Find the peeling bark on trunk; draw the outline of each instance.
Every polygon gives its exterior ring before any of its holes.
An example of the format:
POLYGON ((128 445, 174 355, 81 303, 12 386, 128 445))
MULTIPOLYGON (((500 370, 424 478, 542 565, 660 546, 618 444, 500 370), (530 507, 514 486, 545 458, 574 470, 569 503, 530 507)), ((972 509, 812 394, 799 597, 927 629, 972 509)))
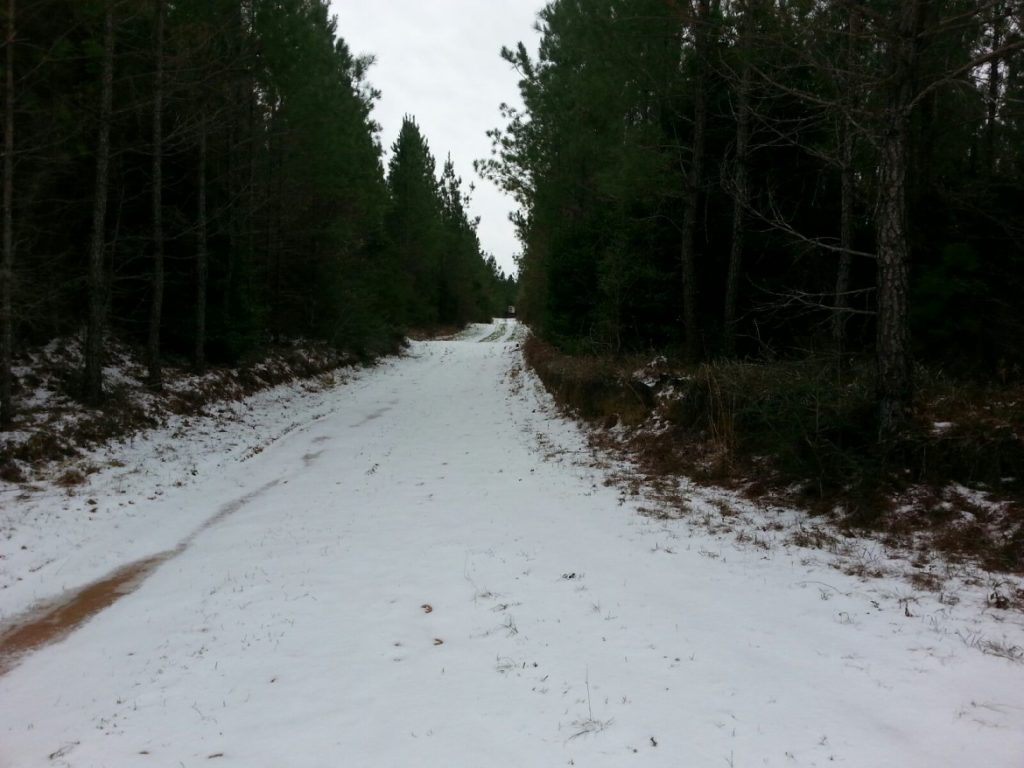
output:
POLYGON ((153 256, 152 291, 147 348, 149 386, 158 390, 162 385, 162 370, 160 358, 160 341, 164 285, 164 243, 162 209, 162 175, 163 141, 162 134, 164 74, 163 46, 164 42, 164 0, 155 0, 155 51, 156 69, 154 79, 152 173, 153 256))
POLYGON ((909 154, 910 117, 914 93, 914 71, 927 0, 914 0, 901 6, 897 35, 893 45, 887 110, 881 144, 881 161, 877 207, 875 214, 877 249, 877 280, 878 302, 876 352, 877 362, 877 393, 880 442, 890 442, 899 436, 906 424, 913 396, 912 367, 909 330, 908 289, 910 253, 906 203, 909 154))
POLYGON ((877 350, 879 422, 880 437, 884 441, 897 436, 905 423, 913 393, 909 342, 908 305, 909 253, 906 228, 906 198, 907 128, 905 124, 893 127, 884 143, 876 224, 878 247, 878 287, 877 350))
POLYGON ((106 234, 106 221, 109 191, 109 167, 113 88, 113 70, 115 39, 112 8, 108 2, 104 16, 104 47, 101 82, 101 99, 96 158, 91 241, 90 245, 88 285, 89 303, 84 362, 84 396, 87 403, 97 405, 101 401, 103 393, 102 371, 105 317, 107 304, 105 270, 106 234))
POLYGON ((14 413, 13 396, 13 285, 14 243, 13 229, 14 147, 14 100, 15 92, 14 69, 14 46, 16 34, 16 13, 15 0, 8 0, 6 10, 6 29, 4 95, 4 144, 2 205, 3 233, 3 251, 0 263, 0 428, 9 426, 12 422, 14 413))

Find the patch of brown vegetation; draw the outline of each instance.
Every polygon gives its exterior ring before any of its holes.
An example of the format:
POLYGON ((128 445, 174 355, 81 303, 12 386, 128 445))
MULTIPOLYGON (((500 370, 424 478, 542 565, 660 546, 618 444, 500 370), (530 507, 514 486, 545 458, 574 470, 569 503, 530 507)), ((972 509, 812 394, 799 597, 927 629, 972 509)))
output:
POLYGON ((600 357, 576 357, 564 355, 535 337, 529 336, 523 346, 524 355, 528 364, 534 369, 559 403, 572 410, 588 421, 599 421, 611 427, 618 425, 635 426, 646 420, 655 404, 651 388, 631 375, 621 363, 612 358, 600 357))
MULTIPOLYGON (((742 492, 745 496, 801 508, 828 521, 835 534, 813 526, 790 537, 794 544, 834 549, 837 535, 876 532, 886 543, 994 571, 1024 573, 1024 387, 1018 384, 963 386, 938 376, 918 375, 924 381, 913 426, 901 444, 880 449, 875 434, 872 370, 853 366, 838 374, 832 362, 811 360, 764 363, 729 362, 690 366, 664 361, 569 355, 531 336, 524 346, 525 358, 562 408, 590 424, 592 446, 621 453, 636 468, 632 477, 618 477, 619 485, 636 496, 638 483, 671 497, 678 476, 742 492)), ((861 562, 861 576, 878 570, 871 562, 861 562)))
POLYGON ((453 325, 442 325, 433 327, 412 329, 407 332, 408 338, 417 341, 429 341, 446 340, 451 339, 457 336, 464 330, 465 326, 453 325))
POLYGON ((86 480, 86 474, 76 468, 72 468, 66 470, 59 475, 55 481, 58 486, 68 488, 83 484, 86 480))
POLYGON ((8 460, 0 464, 0 480, 11 483, 22 483, 27 481, 27 477, 21 467, 17 465, 14 461, 8 460))

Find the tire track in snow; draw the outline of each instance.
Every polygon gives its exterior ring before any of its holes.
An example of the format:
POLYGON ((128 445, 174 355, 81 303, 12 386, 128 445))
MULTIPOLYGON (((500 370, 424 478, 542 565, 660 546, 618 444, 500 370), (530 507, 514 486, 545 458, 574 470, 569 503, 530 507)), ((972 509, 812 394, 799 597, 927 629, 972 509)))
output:
POLYGON ((481 343, 492 343, 499 342, 503 340, 508 330, 508 323, 502 319, 495 326, 494 331, 480 340, 481 343))
POLYGON ((182 554, 199 535, 239 511, 254 500, 281 483, 281 479, 276 479, 222 506, 214 516, 206 521, 173 548, 132 562, 89 584, 75 590, 69 595, 56 600, 48 600, 0 624, 0 677, 8 673, 30 654, 65 638, 83 624, 122 598, 135 592, 161 565, 182 554))
MULTIPOLYGON (((0 677, 8 673, 30 654, 58 642, 121 599, 137 591, 159 567, 185 552, 198 536, 239 511, 253 501, 281 483, 283 479, 279 478, 264 484, 253 491, 222 505, 218 512, 200 525, 172 548, 130 562, 89 583, 73 589, 61 596, 44 600, 0 623, 0 677)), ((473 334, 482 333, 493 327, 493 331, 479 341, 497 341, 506 334, 508 324, 503 321, 492 326, 473 326, 465 332, 468 340, 473 334)), ((355 429, 383 417, 400 403, 393 399, 349 426, 355 429)), ((277 442, 295 432, 324 420, 322 416, 308 424, 292 423, 280 434, 271 439, 270 443, 277 442)), ((326 450, 308 452, 301 457, 305 467, 309 468, 326 450)), ((261 445, 241 457, 243 461, 263 452, 267 445, 261 445)), ((331 438, 322 437, 314 440, 314 444, 325 442, 331 438)))

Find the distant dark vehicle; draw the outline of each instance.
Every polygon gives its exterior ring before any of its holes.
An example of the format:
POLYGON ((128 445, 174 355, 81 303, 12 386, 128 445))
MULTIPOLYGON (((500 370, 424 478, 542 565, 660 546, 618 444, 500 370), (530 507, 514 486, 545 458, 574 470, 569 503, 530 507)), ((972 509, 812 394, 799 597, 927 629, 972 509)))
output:
POLYGON ((510 318, 514 318, 516 315, 516 309, 514 305, 508 305, 506 313, 506 317, 510 318))

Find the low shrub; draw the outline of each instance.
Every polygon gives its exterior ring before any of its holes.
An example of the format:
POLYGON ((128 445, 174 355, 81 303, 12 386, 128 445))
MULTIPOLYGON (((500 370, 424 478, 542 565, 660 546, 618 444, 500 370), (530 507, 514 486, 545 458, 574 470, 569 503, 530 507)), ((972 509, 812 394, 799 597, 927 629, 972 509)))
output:
POLYGON ((839 368, 834 359, 822 358, 764 362, 722 361, 690 366, 665 360, 567 354, 533 337, 524 344, 525 358, 561 406, 601 428, 621 423, 631 428, 616 442, 626 447, 650 477, 679 474, 744 489, 752 496, 771 495, 815 513, 833 515, 845 527, 875 529, 905 543, 922 532, 933 550, 978 562, 990 569, 1024 571, 1024 406, 1024 388, 1001 384, 965 384, 933 371, 918 371, 920 386, 913 422, 898 444, 879 444, 874 399, 875 375, 871 365, 856 363, 839 368), (956 484, 982 490, 1000 513, 989 515, 955 490, 956 484))
POLYGON ((820 497, 838 492, 862 491, 877 477, 885 458, 875 451, 876 431, 868 376, 855 369, 840 379, 833 368, 819 360, 809 360, 771 363, 719 362, 700 365, 676 383, 677 394, 666 407, 666 417, 684 436, 713 441, 719 454, 732 464, 762 457, 769 458, 772 471, 785 481, 807 484, 820 497))
POLYGON ((528 363, 537 373, 548 389, 562 406, 570 409, 585 420, 596 421, 608 426, 620 423, 634 425, 641 423, 648 417, 655 405, 654 395, 651 388, 631 375, 622 362, 610 357, 562 355, 555 348, 531 336, 524 345, 524 352, 528 363))

